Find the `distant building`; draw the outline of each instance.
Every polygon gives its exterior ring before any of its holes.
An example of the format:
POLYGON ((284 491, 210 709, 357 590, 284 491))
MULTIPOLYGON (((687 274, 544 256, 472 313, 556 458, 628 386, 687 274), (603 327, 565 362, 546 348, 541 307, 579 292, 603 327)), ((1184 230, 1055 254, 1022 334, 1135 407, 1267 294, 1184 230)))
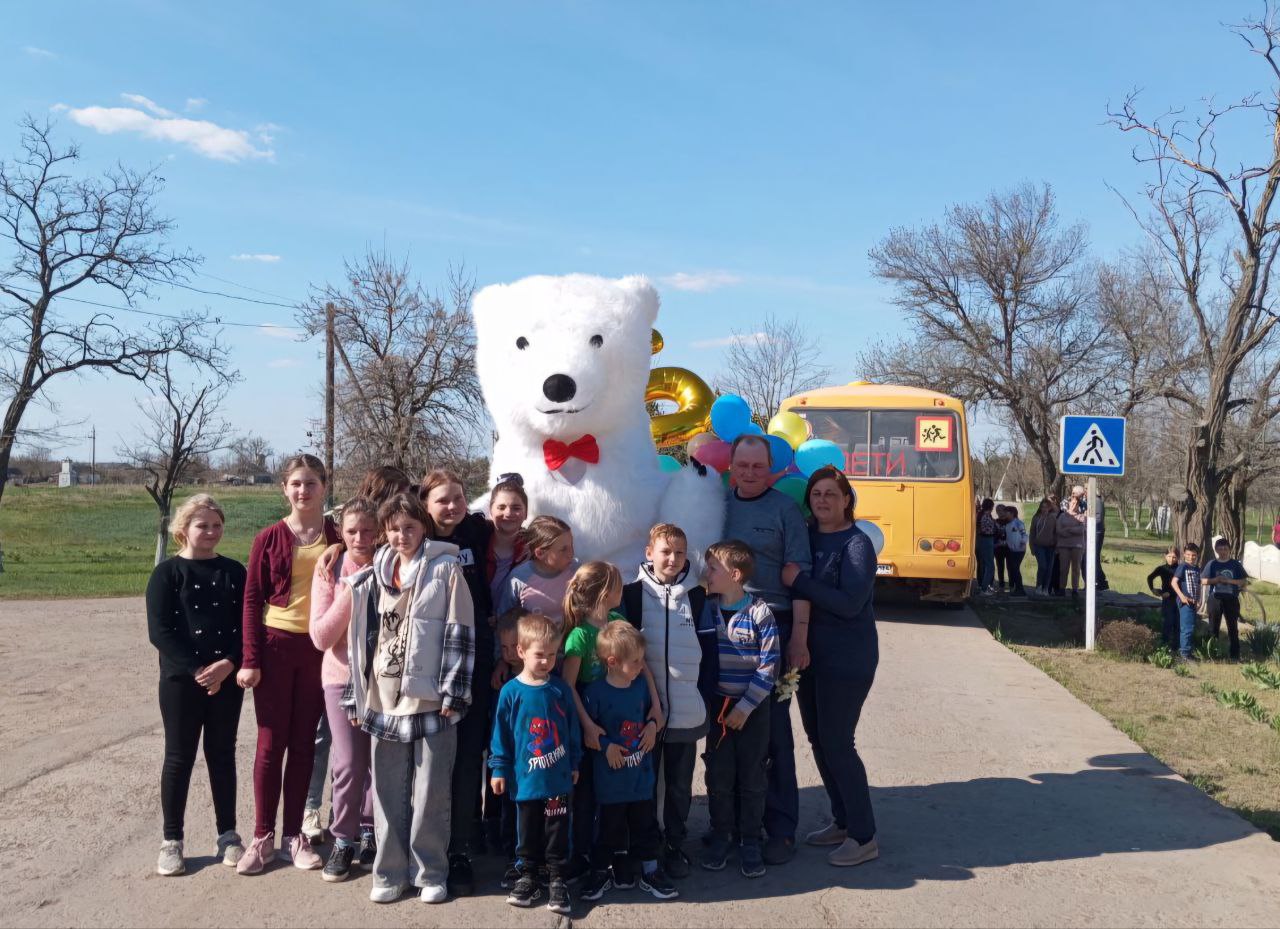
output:
POLYGON ((25 481, 23 472, 20 468, 10 467, 6 469, 6 483, 10 485, 22 485, 25 481))
POLYGON ((75 467, 71 459, 62 459, 61 470, 58 477, 58 487, 64 487, 75 486, 79 484, 79 472, 75 467))

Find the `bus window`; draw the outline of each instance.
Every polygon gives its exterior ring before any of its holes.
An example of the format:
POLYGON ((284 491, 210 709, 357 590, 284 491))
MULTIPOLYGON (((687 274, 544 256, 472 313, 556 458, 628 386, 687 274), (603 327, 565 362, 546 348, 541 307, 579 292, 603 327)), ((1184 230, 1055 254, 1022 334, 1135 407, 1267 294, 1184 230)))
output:
POLYGON ((846 453, 845 473, 854 478, 953 481, 961 476, 959 428, 955 414, 948 410, 810 410, 795 410, 808 421, 812 437, 833 441, 846 453))

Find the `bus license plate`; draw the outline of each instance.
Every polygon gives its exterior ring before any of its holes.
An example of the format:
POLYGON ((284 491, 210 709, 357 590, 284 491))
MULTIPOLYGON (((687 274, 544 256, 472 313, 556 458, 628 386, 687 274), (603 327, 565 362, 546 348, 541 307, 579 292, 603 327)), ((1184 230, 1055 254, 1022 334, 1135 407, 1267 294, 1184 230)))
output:
POLYGON ((891 564, 878 563, 876 567, 876 576, 892 576, 894 572, 893 565, 891 564))

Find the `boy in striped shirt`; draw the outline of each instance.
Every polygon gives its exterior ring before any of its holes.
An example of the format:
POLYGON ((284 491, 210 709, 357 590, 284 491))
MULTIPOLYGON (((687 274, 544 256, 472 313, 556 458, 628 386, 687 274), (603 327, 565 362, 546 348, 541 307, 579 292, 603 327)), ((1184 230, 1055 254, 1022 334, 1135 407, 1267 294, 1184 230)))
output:
POLYGON ((709 597, 706 608, 716 613, 718 671, 707 696, 710 726, 705 757, 705 774, 712 834, 700 864, 708 870, 724 869, 735 833, 739 838, 739 859, 742 875, 757 878, 765 873, 760 844, 767 786, 765 763, 768 754, 770 698, 780 666, 780 644, 774 616, 764 600, 747 594, 743 586, 751 577, 755 562, 749 546, 736 540, 714 544, 705 553, 705 582, 709 597))

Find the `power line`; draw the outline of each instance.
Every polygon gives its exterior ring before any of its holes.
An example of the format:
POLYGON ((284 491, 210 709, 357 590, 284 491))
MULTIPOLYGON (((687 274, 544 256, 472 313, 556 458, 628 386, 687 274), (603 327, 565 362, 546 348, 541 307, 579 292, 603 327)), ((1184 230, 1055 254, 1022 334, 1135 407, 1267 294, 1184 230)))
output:
POLYGON ((271 296, 288 301, 293 299, 285 295, 245 285, 235 281, 217 276, 203 271, 197 271, 197 275, 267 296, 271 296))
POLYGON ((299 303, 283 303, 230 294, 224 292, 204 289, 187 284, 176 282, 170 282, 171 286, 177 287, 204 295, 216 296, 255 304, 280 307, 288 309, 298 309, 299 303))

